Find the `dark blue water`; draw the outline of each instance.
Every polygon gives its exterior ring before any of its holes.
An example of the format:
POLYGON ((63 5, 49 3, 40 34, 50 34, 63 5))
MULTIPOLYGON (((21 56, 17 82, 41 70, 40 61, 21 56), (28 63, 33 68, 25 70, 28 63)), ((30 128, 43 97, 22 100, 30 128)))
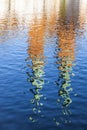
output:
POLYGON ((38 0, 34 1, 35 0, 19 0, 19 2, 16 0, 8 1, 10 0, 0 0, 0 57, 0 130, 50 130, 87 130, 87 67, 87 10, 87 0, 54 0, 43 0, 42 1, 38 0))

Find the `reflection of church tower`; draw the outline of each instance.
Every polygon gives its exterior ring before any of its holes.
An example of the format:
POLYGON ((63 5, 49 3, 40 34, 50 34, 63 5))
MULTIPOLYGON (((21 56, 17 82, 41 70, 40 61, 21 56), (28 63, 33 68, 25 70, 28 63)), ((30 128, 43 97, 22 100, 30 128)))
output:
MULTIPOLYGON (((69 123, 69 122, 72 122, 70 121, 70 116, 69 116, 72 113, 70 112, 69 107, 72 102, 72 99, 71 99, 70 93, 73 89, 71 88, 71 75, 72 75, 71 73, 72 73, 72 66, 73 66, 73 63, 75 58, 75 29, 76 29, 75 23, 76 24, 76 22, 78 21, 78 15, 76 16, 76 14, 75 14, 75 17, 73 13, 73 9, 70 9, 70 12, 68 13, 67 10, 69 10, 69 8, 71 8, 71 5, 72 5, 73 1, 70 0, 70 1, 66 1, 66 0, 61 0, 61 2, 60 2, 60 13, 59 13, 59 18, 58 18, 57 27, 56 28, 57 28, 57 37, 58 37, 58 50, 57 50, 58 52, 57 52, 57 66, 58 66, 58 72, 59 72, 58 79, 56 83, 59 88, 59 90, 58 90, 58 97, 60 98, 58 99, 58 103, 60 103, 59 107, 61 105, 61 107, 64 108, 62 109, 63 115, 62 116, 63 116, 63 120, 60 118, 59 119, 54 118, 54 119, 57 122, 57 120, 59 120, 59 123, 63 123, 64 122, 64 123, 66 122, 69 123), (70 3, 66 3, 71 1, 71 5, 70 5, 70 3)), ((78 11, 77 14, 78 14, 78 11)), ((75 10, 74 10, 75 11, 75 10)))
POLYGON ((57 32, 58 36, 58 44, 60 51, 58 52, 58 56, 60 60, 59 61, 59 67, 60 73, 59 77, 60 81, 58 82, 60 82, 59 86, 60 86, 59 94, 64 100, 62 104, 62 105, 66 107, 73 101, 70 98, 69 90, 71 89, 69 89, 70 83, 70 73, 72 69, 74 59, 75 55, 75 31, 76 27, 75 24, 77 23, 78 19, 78 9, 76 8, 71 8, 73 9, 70 8, 72 4, 74 4, 73 0, 68 1, 62 0, 61 3, 63 5, 60 5, 60 16, 58 24, 58 28, 57 32), (73 14, 73 11, 77 11, 77 16, 73 14), (66 11, 69 10, 69 12, 66 11), (68 2, 70 3, 67 3, 68 2))
POLYGON ((33 93, 34 97, 32 100, 32 103, 35 105, 36 104, 35 108, 34 106, 34 111, 38 112, 37 113, 41 112, 40 106, 43 104, 40 102, 40 100, 43 95, 41 94, 41 90, 43 86, 44 82, 43 78, 44 72, 43 67, 44 69, 44 42, 45 28, 44 15, 41 16, 41 18, 37 18, 37 16, 38 15, 34 14, 35 15, 33 21, 33 22, 30 26, 29 37, 31 38, 27 41, 29 42, 29 46, 28 50, 29 58, 30 58, 32 63, 31 67, 32 73, 29 75, 28 73, 29 79, 29 80, 34 87, 35 88, 33 88, 29 90, 33 93))
POLYGON ((38 23, 40 22, 35 18, 34 20, 34 24, 30 27, 32 27, 29 33, 30 40, 29 41, 30 45, 28 51, 29 54, 32 61, 32 67, 33 73, 32 77, 33 75, 33 80, 32 85, 33 85, 37 88, 35 89, 40 89, 42 88, 43 80, 41 78, 43 74, 43 68, 44 64, 43 57, 43 50, 44 36, 43 38, 44 34, 44 26, 41 24, 43 24, 42 22, 44 21, 39 21, 42 23, 38 23))

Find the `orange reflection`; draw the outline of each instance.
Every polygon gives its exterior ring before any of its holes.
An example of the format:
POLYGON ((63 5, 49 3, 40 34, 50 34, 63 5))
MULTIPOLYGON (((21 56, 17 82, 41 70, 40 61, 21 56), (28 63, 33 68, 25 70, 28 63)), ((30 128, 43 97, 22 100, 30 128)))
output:
MULTIPOLYGON (((29 36, 29 37, 28 41, 29 45, 28 51, 29 57, 31 60, 32 64, 31 68, 33 72, 30 76, 29 74, 30 83, 31 81, 32 86, 34 86, 34 88, 30 89, 30 90, 34 96, 32 100, 31 99, 31 103, 36 104, 36 105, 33 109, 33 111, 37 113, 41 113, 41 107, 43 104, 43 102, 42 104, 40 100, 43 96, 43 95, 41 91, 43 87, 44 81, 43 77, 44 73, 44 69, 43 71, 44 65, 44 43, 45 27, 45 19, 44 15, 40 18, 38 19, 36 15, 35 16, 33 20, 33 22, 30 26, 30 30, 28 34, 29 36)), ((32 117, 28 118, 32 121, 34 120, 36 123, 37 120, 32 117), (32 118, 33 120, 31 120, 32 118)))
POLYGON ((44 19, 38 20, 36 17, 33 21, 35 22, 31 25, 29 34, 30 40, 29 41, 30 45, 28 51, 28 52, 30 55, 30 56, 32 59, 37 58, 41 58, 41 56, 42 56, 44 52, 43 47, 44 49, 44 42, 45 28, 44 19))
MULTIPOLYGON (((74 15, 73 18, 71 16, 69 20, 67 20, 68 15, 66 13, 66 2, 64 1, 65 2, 61 1, 64 2, 61 4, 63 5, 59 7, 61 8, 60 11, 61 11, 60 15, 57 29, 58 41, 58 46, 60 50, 58 53, 58 57, 60 58, 59 65, 60 63, 59 70, 61 70, 60 76, 59 76, 61 81, 61 79, 63 80, 61 86, 60 90, 59 91, 59 96, 60 94, 63 98, 64 96, 64 98, 63 107, 64 105, 67 106, 73 101, 71 101, 69 93, 67 87, 71 86, 70 85, 70 73, 72 69, 73 63, 75 56, 75 29, 76 29, 75 27, 76 17, 75 15, 75 22, 74 20, 74 15)), ((72 9, 70 13, 72 13, 73 10, 72 9)), ((78 17, 77 15, 77 19, 78 21, 78 17)))
MULTIPOLYGON (((74 10, 72 10, 74 9, 70 10, 70 14, 68 14, 67 15, 66 7, 66 1, 60 1, 62 2, 60 8, 60 15, 58 25, 60 25, 56 28, 58 28, 58 33, 57 31, 59 42, 59 47, 61 51, 59 53, 59 57, 64 58, 66 57, 67 61, 68 59, 72 61, 73 61, 75 56, 74 57, 75 43, 75 29, 76 29, 75 25, 78 20, 78 15, 76 16, 73 15, 72 17, 72 15, 74 10), (69 17, 69 20, 67 18, 69 17), (70 15, 70 18, 69 16, 68 15, 70 15)), ((72 66, 72 62, 71 64, 68 64, 68 66, 72 66)))

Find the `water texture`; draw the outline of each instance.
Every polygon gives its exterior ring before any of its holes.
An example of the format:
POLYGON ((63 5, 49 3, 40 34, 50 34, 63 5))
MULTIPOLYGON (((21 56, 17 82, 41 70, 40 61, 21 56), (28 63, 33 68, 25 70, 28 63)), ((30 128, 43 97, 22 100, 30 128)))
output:
POLYGON ((0 130, 64 130, 87 130, 87 66, 87 0, 0 0, 0 130))

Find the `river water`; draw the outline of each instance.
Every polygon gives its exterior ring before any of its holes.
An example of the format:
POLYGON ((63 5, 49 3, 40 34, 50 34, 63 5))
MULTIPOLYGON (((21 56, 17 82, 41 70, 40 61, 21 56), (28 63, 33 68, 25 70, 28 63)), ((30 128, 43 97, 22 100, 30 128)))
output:
POLYGON ((87 0, 0 0, 0 130, 64 130, 87 130, 87 66, 87 0))

